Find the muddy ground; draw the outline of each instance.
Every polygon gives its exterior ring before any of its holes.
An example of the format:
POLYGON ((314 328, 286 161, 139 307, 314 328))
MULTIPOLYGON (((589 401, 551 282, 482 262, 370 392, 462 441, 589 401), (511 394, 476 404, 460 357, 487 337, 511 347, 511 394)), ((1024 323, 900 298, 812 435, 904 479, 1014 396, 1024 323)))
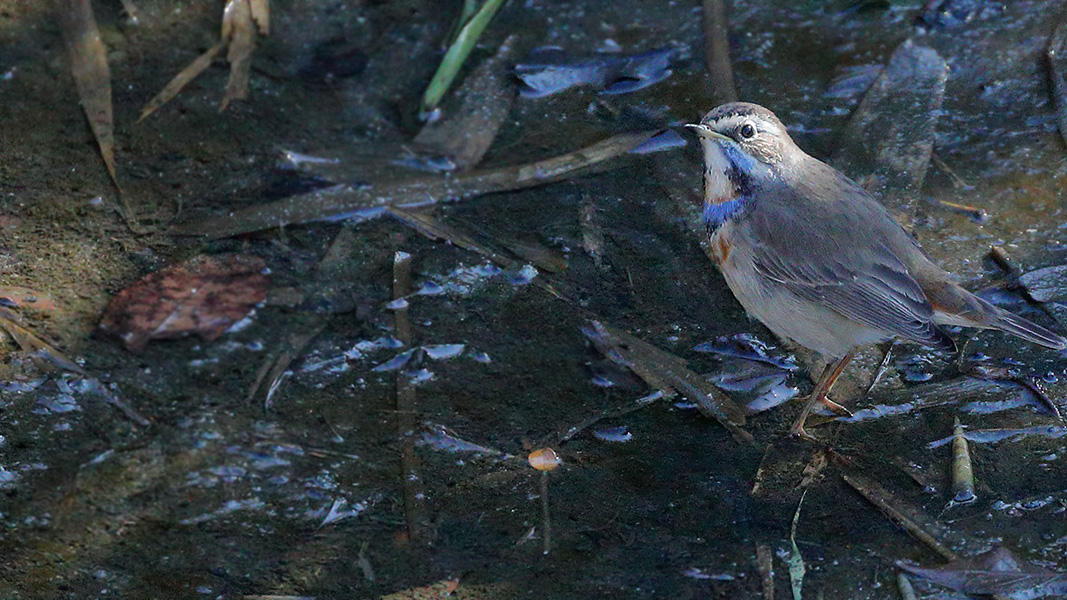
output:
MULTIPOLYGON (((218 1, 139 1, 140 24, 130 25, 117 1, 94 4, 113 79, 120 201, 80 109, 58 21, 40 4, 0 0, 0 288, 28 288, 41 301, 15 310, 150 424, 140 425, 69 375, 48 371, 9 342, 0 371, 0 590, 9 598, 236 598, 259 595, 335 598, 432 597, 426 586, 457 580, 459 598, 754 598, 763 593, 755 549, 771 549, 778 597, 789 597, 790 526, 801 495, 802 470, 822 447, 785 436, 800 406, 793 401, 749 418, 754 444, 741 443, 681 396, 599 422, 562 444, 558 434, 596 415, 629 406, 652 391, 640 379, 602 359, 581 331, 594 316, 690 361, 697 373, 729 374, 746 362, 692 350, 698 344, 744 333, 779 347, 767 329, 747 318, 686 228, 670 218, 661 174, 646 157, 623 161, 618 168, 520 192, 493 194, 435 208, 435 217, 491 240, 516 240, 552 249, 568 259, 565 272, 538 275, 568 296, 561 301, 508 270, 496 274, 478 254, 430 239, 393 219, 302 225, 220 240, 172 236, 172 223, 275 200, 324 184, 280 165, 281 152, 391 154, 419 131, 418 102, 438 63, 460 3, 286 0, 273 3, 272 32, 257 45, 249 98, 218 112, 229 70, 221 59, 159 112, 136 124, 141 108, 172 76, 217 40, 222 9, 218 1), (138 352, 95 330, 109 298, 147 273, 202 253, 247 252, 267 261, 275 293, 246 326, 211 343, 195 337, 152 343, 138 352), (442 361, 423 356, 413 412, 397 412, 396 372, 374 369, 394 356, 393 263, 397 250, 411 254, 416 286, 432 280, 448 291, 409 299, 415 345, 464 344, 461 354, 442 361), (320 259, 343 227, 354 236, 339 279, 329 283, 345 310, 310 302, 320 259), (269 404, 248 390, 265 361, 292 348, 297 358, 269 404), (556 449, 563 465, 546 476, 552 547, 544 554, 543 477, 526 463, 527 453, 546 444, 556 449), (320 329, 305 347, 292 341, 320 329)), ((934 259, 988 299, 1056 329, 1067 310, 1028 303, 987 256, 991 244, 1003 246, 1024 271, 1067 263, 1064 145, 1058 134, 1045 50, 1063 3, 1040 0, 1002 4, 961 2, 967 18, 917 24, 920 2, 728 2, 731 56, 740 97, 772 107, 810 154, 829 158, 863 91, 830 87, 843 68, 884 64, 905 39, 935 49, 949 64, 949 78, 914 232, 934 259), (983 223, 925 200, 959 201, 987 211, 983 223)), ((1044 406, 1017 383, 960 379, 953 358, 901 343, 870 397, 845 402, 855 409, 878 406, 874 418, 818 428, 842 459, 808 485, 794 539, 807 567, 803 593, 811 598, 898 598, 896 559, 936 566, 944 560, 889 520, 842 480, 841 473, 862 472, 969 539, 961 554, 1003 545, 1029 564, 1060 571, 1067 559, 1067 447, 1060 437, 1039 436, 973 445, 978 501, 948 510, 950 452, 926 445, 951 434, 954 416, 972 430, 1060 425, 1044 406), (897 413, 885 408, 922 399, 934 406, 897 413)), ((677 126, 711 109, 699 3, 630 0, 608 3, 531 1, 507 3, 469 60, 484 60, 512 32, 521 51, 552 44, 579 54, 616 47, 631 53, 674 43, 689 50, 667 80, 609 101, 677 126)), ((541 99, 518 98, 483 164, 489 168, 557 155, 627 129, 628 123, 597 107, 597 90, 583 87, 541 99)), ((966 351, 1040 375, 1053 402, 1062 401, 1067 358, 990 332, 954 332, 966 351)), ((692 166, 681 185, 699 188, 698 158, 692 145, 677 151, 692 166)), ((789 373, 783 389, 806 394, 811 381, 803 368, 789 373)))

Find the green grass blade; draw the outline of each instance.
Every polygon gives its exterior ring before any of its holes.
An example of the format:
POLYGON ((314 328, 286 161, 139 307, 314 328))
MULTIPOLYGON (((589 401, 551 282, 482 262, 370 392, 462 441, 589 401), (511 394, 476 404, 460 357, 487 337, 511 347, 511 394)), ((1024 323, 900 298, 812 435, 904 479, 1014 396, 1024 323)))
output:
POLYGON ((448 45, 453 44, 464 26, 478 10, 479 4, 478 0, 463 0, 461 14, 451 29, 448 39, 448 45))
POLYGON ((455 40, 446 52, 438 69, 426 90, 422 103, 422 112, 426 113, 434 109, 448 90, 467 57, 481 35, 504 2, 504 0, 486 0, 479 10, 461 27, 455 40))

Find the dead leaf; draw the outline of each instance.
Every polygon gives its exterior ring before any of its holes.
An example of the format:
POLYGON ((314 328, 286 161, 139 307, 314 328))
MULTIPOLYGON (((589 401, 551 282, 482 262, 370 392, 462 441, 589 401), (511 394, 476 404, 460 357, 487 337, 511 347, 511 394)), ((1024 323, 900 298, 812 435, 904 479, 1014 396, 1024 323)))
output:
POLYGON ((707 379, 690 370, 685 360, 645 342, 623 331, 594 320, 587 320, 582 332, 602 354, 613 361, 630 369, 654 389, 676 392, 697 403, 702 413, 715 419, 730 431, 738 441, 751 442, 753 437, 742 428, 746 420, 744 410, 711 384, 707 379))
POLYGON ((1012 599, 1027 600, 1053 596, 1060 597, 1067 593, 1067 574, 1058 573, 1019 562, 1011 552, 1003 548, 998 548, 972 559, 958 559, 936 568, 924 568, 908 561, 897 561, 896 566, 919 578, 972 596, 996 596, 1012 599))
POLYGON ((517 36, 513 35, 508 37, 494 56, 484 61, 465 81, 463 85, 445 105, 444 117, 426 124, 414 139, 414 143, 426 151, 440 154, 449 157, 459 171, 466 171, 478 165, 494 141, 500 128, 509 114, 514 94, 514 85, 509 77, 508 69, 517 36))
POLYGON ((220 40, 191 63, 169 82, 144 108, 138 121, 142 120, 172 99, 192 80, 205 70, 222 50, 228 47, 227 59, 232 66, 225 95, 220 105, 220 112, 225 110, 231 101, 247 97, 252 55, 255 49, 255 35, 267 35, 269 28, 269 0, 227 0, 223 16, 220 40))
POLYGON ((258 27, 259 34, 265 36, 269 34, 269 0, 249 0, 252 18, 258 27))
POLYGON ((256 25, 249 0, 229 0, 225 8, 221 38, 229 43, 227 56, 231 69, 225 95, 220 105, 220 112, 225 110, 232 100, 246 98, 251 66, 251 60, 255 47, 256 25))
POLYGON ((83 108, 99 146, 101 154, 111 178, 116 187, 120 187, 117 180, 114 151, 113 111, 110 84, 110 76, 106 49, 101 39, 89 0, 61 0, 59 7, 60 16, 71 62, 71 69, 83 108))
POLYGON ((26 327, 19 316, 6 310, 0 309, 0 328, 8 334, 24 352, 28 353, 36 365, 43 370, 47 371, 56 368, 65 371, 82 375, 86 375, 85 371, 76 363, 67 357, 51 344, 40 338, 26 327))
POLYGON ((219 256, 198 256, 182 264, 170 266, 149 275, 117 294, 108 305, 100 324, 100 329, 123 340, 129 350, 140 350, 152 339, 176 338, 196 334, 211 342, 238 321, 246 317, 256 305, 264 302, 270 281, 264 270, 263 259, 249 255, 223 255, 219 256))

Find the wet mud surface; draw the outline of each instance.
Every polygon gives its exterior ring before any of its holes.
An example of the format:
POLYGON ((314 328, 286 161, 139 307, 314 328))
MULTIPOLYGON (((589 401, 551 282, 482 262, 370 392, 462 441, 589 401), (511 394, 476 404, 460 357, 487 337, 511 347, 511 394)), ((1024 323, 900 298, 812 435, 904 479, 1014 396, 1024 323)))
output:
MULTIPOLYGON (((754 335, 779 360, 793 353, 745 314, 668 202, 655 157, 631 157, 613 169, 533 189, 487 195, 434 208, 436 218, 501 246, 540 246, 566 258, 566 270, 536 275, 566 299, 548 293, 522 268, 500 269, 475 252, 428 238, 394 218, 295 226, 219 240, 171 236, 169 225, 306 192, 325 183, 281 166, 281 151, 393 156, 418 133, 418 104, 460 7, 421 2, 275 2, 271 35, 258 42, 249 97, 218 113, 228 69, 217 63, 156 114, 135 125, 141 108, 173 75, 216 41, 222 6, 213 1, 139 2, 141 24, 128 25, 117 2, 93 5, 109 55, 115 100, 117 160, 126 209, 117 198, 78 103, 58 25, 37 5, 0 1, 0 288, 27 288, 40 300, 16 308, 34 332, 51 340, 150 424, 131 420, 82 379, 48 371, 8 341, 0 371, 0 593, 10 598, 237 598, 259 594, 324 598, 433 597, 426 586, 457 580, 459 598, 754 598, 763 594, 756 547, 772 552, 777 598, 789 597, 790 525, 804 495, 794 538, 807 567, 803 594, 813 598, 899 598, 894 560, 937 566, 945 561, 888 519, 840 477, 859 471, 968 539, 960 555, 1005 546, 1021 561, 1058 572, 1067 566, 1067 441, 1050 409, 1019 383, 961 378, 954 357, 899 343, 869 398, 840 398, 856 417, 812 429, 833 443, 834 459, 812 479, 803 474, 823 447, 786 437, 800 406, 795 400, 747 417, 753 443, 743 443, 681 395, 614 417, 655 390, 596 351, 582 332, 588 318, 599 318, 687 361, 690 369, 719 381, 743 381, 727 393, 742 405, 774 394, 803 397, 812 387, 808 372, 693 348, 725 336, 754 335), (268 299, 244 325, 211 342, 196 337, 155 341, 134 352, 96 328, 109 299, 146 274, 201 254, 244 253, 262 258, 272 279, 268 299), (927 445, 952 435, 955 416, 970 430, 1027 430, 1030 435, 973 436, 977 501, 949 509, 951 451, 927 445), (389 363, 401 353, 392 302, 395 253, 410 254, 414 289, 435 291, 407 297, 414 358, 398 370, 389 363), (289 350, 294 359, 274 394, 248 393, 264 365, 289 350), (546 475, 531 468, 526 455, 542 445, 554 447, 563 464, 546 475), (343 259, 325 276, 318 265, 341 230, 351 237, 343 259), (413 406, 397 409, 397 375, 413 380, 413 406), (546 481, 552 545, 544 554, 546 481), (610 415, 561 442, 570 429, 604 413, 610 415)), ((739 96, 774 109, 806 151, 828 160, 871 79, 905 39, 934 50, 949 64, 943 103, 923 187, 910 202, 913 232, 933 259, 986 299, 1062 332, 1067 314, 1052 290, 1044 306, 1027 301, 987 256, 991 245, 1002 246, 1025 272, 1067 263, 1066 163, 1045 58, 1049 35, 1064 16, 1061 2, 976 4, 969 18, 916 24, 921 3, 729 2, 730 45, 739 96), (973 205, 989 213, 984 223, 935 205, 934 200, 973 205)), ((471 57, 472 65, 491 56, 510 33, 520 58, 537 46, 558 46, 575 54, 684 48, 669 77, 628 94, 599 96, 595 87, 579 87, 541 98, 517 97, 482 165, 492 167, 548 158, 635 128, 631 115, 676 127, 710 110, 699 4, 628 1, 604 3, 530 1, 506 4, 471 57)), ((966 356, 1033 374, 1059 409, 1067 392, 1067 358, 991 332, 953 331, 966 356)), ((700 160, 692 144, 671 153, 690 169, 671 184, 698 192, 700 160)), ((900 113, 901 123, 929 116, 900 113)))

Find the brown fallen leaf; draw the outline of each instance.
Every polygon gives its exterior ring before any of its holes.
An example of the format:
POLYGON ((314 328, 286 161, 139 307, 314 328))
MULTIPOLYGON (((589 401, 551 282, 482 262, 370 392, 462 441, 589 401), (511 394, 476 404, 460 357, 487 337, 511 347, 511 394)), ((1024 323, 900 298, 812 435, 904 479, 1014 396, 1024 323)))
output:
POLYGON ((213 341, 234 324, 248 315, 255 306, 265 300, 270 281, 264 273, 264 262, 254 255, 199 256, 179 265, 173 265, 146 276, 133 285, 121 291, 111 300, 100 322, 100 329, 123 340, 129 350, 140 350, 152 339, 176 338, 196 334, 208 341, 213 341))
POLYGON ((61 0, 58 5, 59 13, 71 63, 72 72, 83 108, 100 149, 101 155, 112 180, 117 188, 121 189, 117 180, 114 152, 114 138, 113 115, 109 68, 107 60, 107 53, 96 24, 90 0, 61 0))

